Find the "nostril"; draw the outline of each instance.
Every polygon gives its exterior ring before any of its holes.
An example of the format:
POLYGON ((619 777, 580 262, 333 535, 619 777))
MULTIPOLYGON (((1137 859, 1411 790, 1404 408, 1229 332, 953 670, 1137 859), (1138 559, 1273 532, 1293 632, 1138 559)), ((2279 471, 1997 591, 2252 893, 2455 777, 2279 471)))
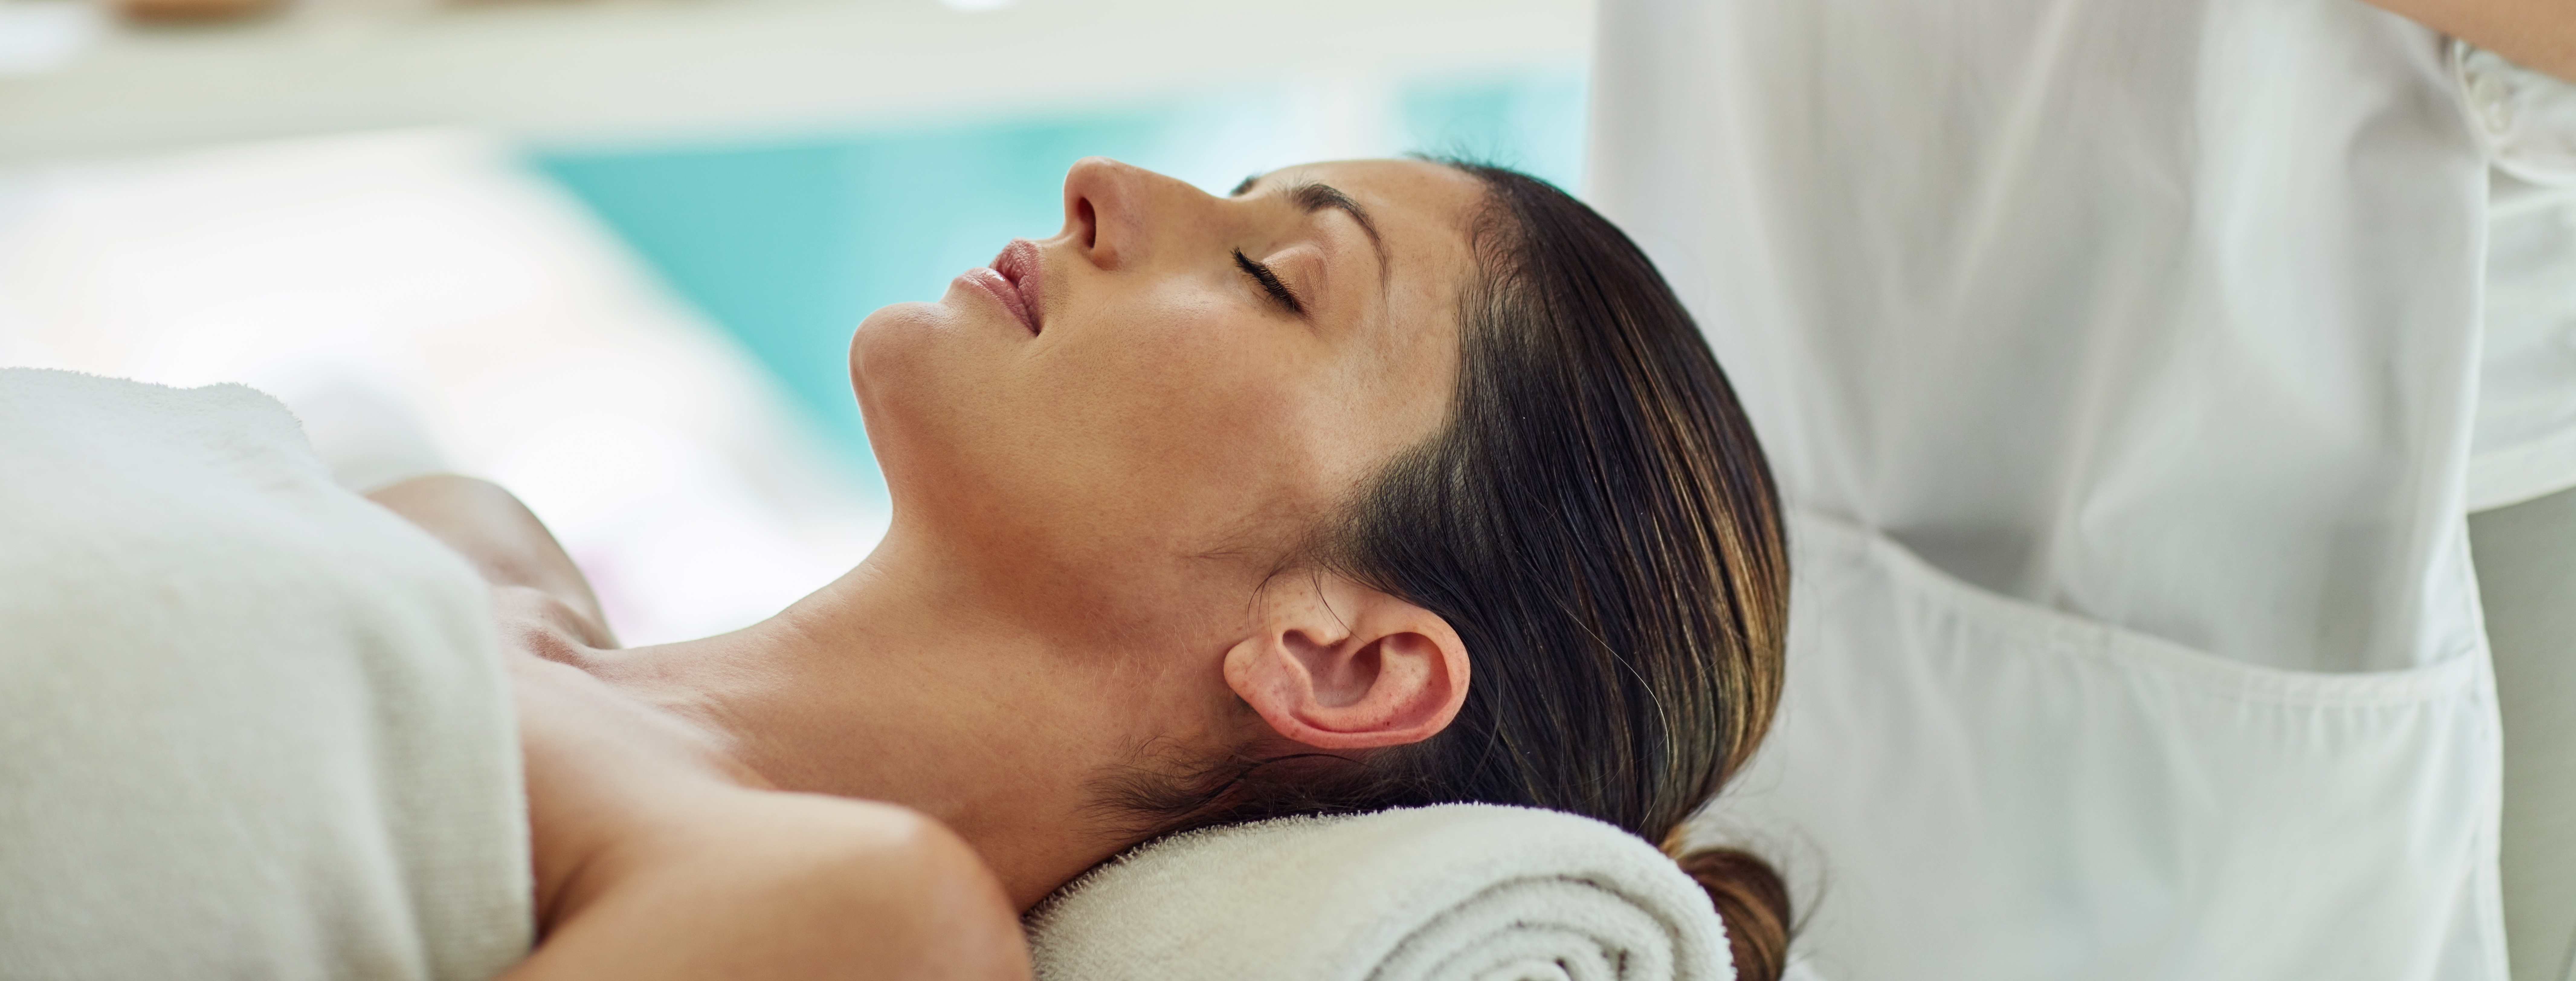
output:
POLYGON ((1077 200, 1077 212, 1083 235, 1082 246, 1087 250, 1095 248, 1097 236, 1097 222, 1092 203, 1087 197, 1077 200))

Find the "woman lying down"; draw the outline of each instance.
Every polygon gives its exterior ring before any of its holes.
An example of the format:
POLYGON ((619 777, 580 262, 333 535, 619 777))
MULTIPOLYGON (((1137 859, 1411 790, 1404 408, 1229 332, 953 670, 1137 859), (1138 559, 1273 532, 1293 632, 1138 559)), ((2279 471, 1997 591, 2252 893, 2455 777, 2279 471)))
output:
MULTIPOLYGON (((1717 364, 1656 270, 1618 230, 1556 189, 1506 170, 1411 160, 1316 164, 1260 175, 1225 196, 1097 158, 1068 173, 1063 230, 959 277, 940 300, 879 309, 855 333, 851 375, 895 508, 884 542, 854 570, 765 623, 702 641, 620 650, 580 575, 535 518, 497 487, 457 477, 415 478, 371 496, 467 558, 488 582, 518 733, 536 947, 506 978, 1027 977, 1018 915, 1090 867, 1165 832, 1271 817, 1482 801, 1572 811, 1662 843, 1744 763, 1764 734, 1779 688, 1787 577, 1782 525, 1766 464, 1717 364)), ((159 871, 183 897, 193 862, 293 823, 205 832, 122 803, 113 738, 0 721, 0 748, 24 762, 104 756, 58 784, 0 790, 0 902, 0 946, 78 935, 79 901, 47 864, 96 826, 217 841, 159 871), (38 828, 66 802, 94 790, 106 820, 38 828)), ((21 517, 22 545, 0 545, 1 621, 60 677, 99 661, 68 638, 214 630, 169 622, 203 590, 303 590, 296 579, 105 560, 113 533, 54 534, 61 520, 21 517), (77 588, 129 590, 133 600, 110 617, 64 616, 77 588)), ((1741 977, 1777 976, 1787 918, 1775 877, 1750 855, 1711 851, 1682 857, 1724 914, 1741 977)), ((0 384, 1 447, 67 474, 159 437, 48 438, 94 413, 49 410, 23 377, 0 384)), ((18 710, 111 720, 157 669, 18 689, 18 710)), ((392 702, 373 707, 374 740, 398 745, 466 710, 392 702)), ((0 952, 0 973, 79 977, 113 950, 0 952)), ((430 810, 471 780, 416 768, 385 778, 430 810)), ((435 902, 351 892, 314 901, 353 923, 376 904, 427 916, 435 902)), ((183 431, 167 440, 222 453, 208 473, 250 466, 235 436, 183 431)), ((32 474, 11 474, 1 505, 22 516, 45 505, 32 474)), ((66 513, 112 508, 139 477, 51 505, 66 513)), ((167 726, 134 755, 230 738, 167 726)), ((208 605, 207 618, 260 618, 259 601, 208 605)), ((337 921, 277 928, 331 947, 337 921)), ((181 706, 219 702, 221 680, 176 696, 181 706)), ((326 778, 274 774, 282 795, 326 778)), ((129 893, 104 909, 180 900, 129 893)), ((230 518, 187 525, 218 537, 230 518)))

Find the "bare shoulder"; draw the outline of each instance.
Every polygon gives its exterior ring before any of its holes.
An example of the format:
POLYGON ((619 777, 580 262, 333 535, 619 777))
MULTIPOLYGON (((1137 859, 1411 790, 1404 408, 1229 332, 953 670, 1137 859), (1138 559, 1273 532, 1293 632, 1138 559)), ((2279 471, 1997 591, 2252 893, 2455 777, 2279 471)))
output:
POLYGON ((1026 979, 1031 969, 1015 911, 995 878, 965 843, 935 821, 900 807, 804 794, 730 789, 710 796, 692 819, 621 846, 615 879, 542 941, 536 954, 507 977, 515 981, 561 977, 680 978, 821 978, 1026 979))

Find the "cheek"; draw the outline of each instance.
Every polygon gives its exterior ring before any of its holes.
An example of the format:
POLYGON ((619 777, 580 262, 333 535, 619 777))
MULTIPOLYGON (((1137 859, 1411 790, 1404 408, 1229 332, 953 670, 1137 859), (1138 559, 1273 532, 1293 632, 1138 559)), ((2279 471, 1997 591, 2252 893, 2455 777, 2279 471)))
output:
POLYGON ((1154 327, 1137 332, 1134 342, 1105 350, 1101 362, 1079 376, 1087 392, 1080 401, 1106 417, 1098 421, 1127 448, 1134 464, 1154 468, 1164 453, 1182 458, 1276 456, 1293 437, 1298 419, 1304 414, 1300 350, 1265 334, 1289 329, 1243 316, 1239 311, 1181 308, 1163 310, 1154 327))
POLYGON ((1238 305, 1174 300, 1128 306, 1117 321, 1100 321, 1110 334, 1082 346, 1068 345, 1046 367, 1043 419, 1034 421, 1067 493, 1127 520, 1194 539, 1252 531, 1243 525, 1265 513, 1296 513, 1317 490, 1304 486, 1314 469, 1309 461, 1316 403, 1303 383, 1316 352, 1292 332, 1303 328, 1245 314, 1238 305))

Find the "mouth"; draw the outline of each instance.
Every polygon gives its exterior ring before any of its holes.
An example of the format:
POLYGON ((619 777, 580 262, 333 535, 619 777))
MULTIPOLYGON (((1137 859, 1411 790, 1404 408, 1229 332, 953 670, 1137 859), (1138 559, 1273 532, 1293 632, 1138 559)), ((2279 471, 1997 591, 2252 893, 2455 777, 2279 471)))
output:
POLYGON ((977 284, 991 294, 1035 336, 1043 331, 1042 258, 1037 245, 1025 239, 1014 239, 995 258, 988 269, 974 270, 967 275, 977 284))

